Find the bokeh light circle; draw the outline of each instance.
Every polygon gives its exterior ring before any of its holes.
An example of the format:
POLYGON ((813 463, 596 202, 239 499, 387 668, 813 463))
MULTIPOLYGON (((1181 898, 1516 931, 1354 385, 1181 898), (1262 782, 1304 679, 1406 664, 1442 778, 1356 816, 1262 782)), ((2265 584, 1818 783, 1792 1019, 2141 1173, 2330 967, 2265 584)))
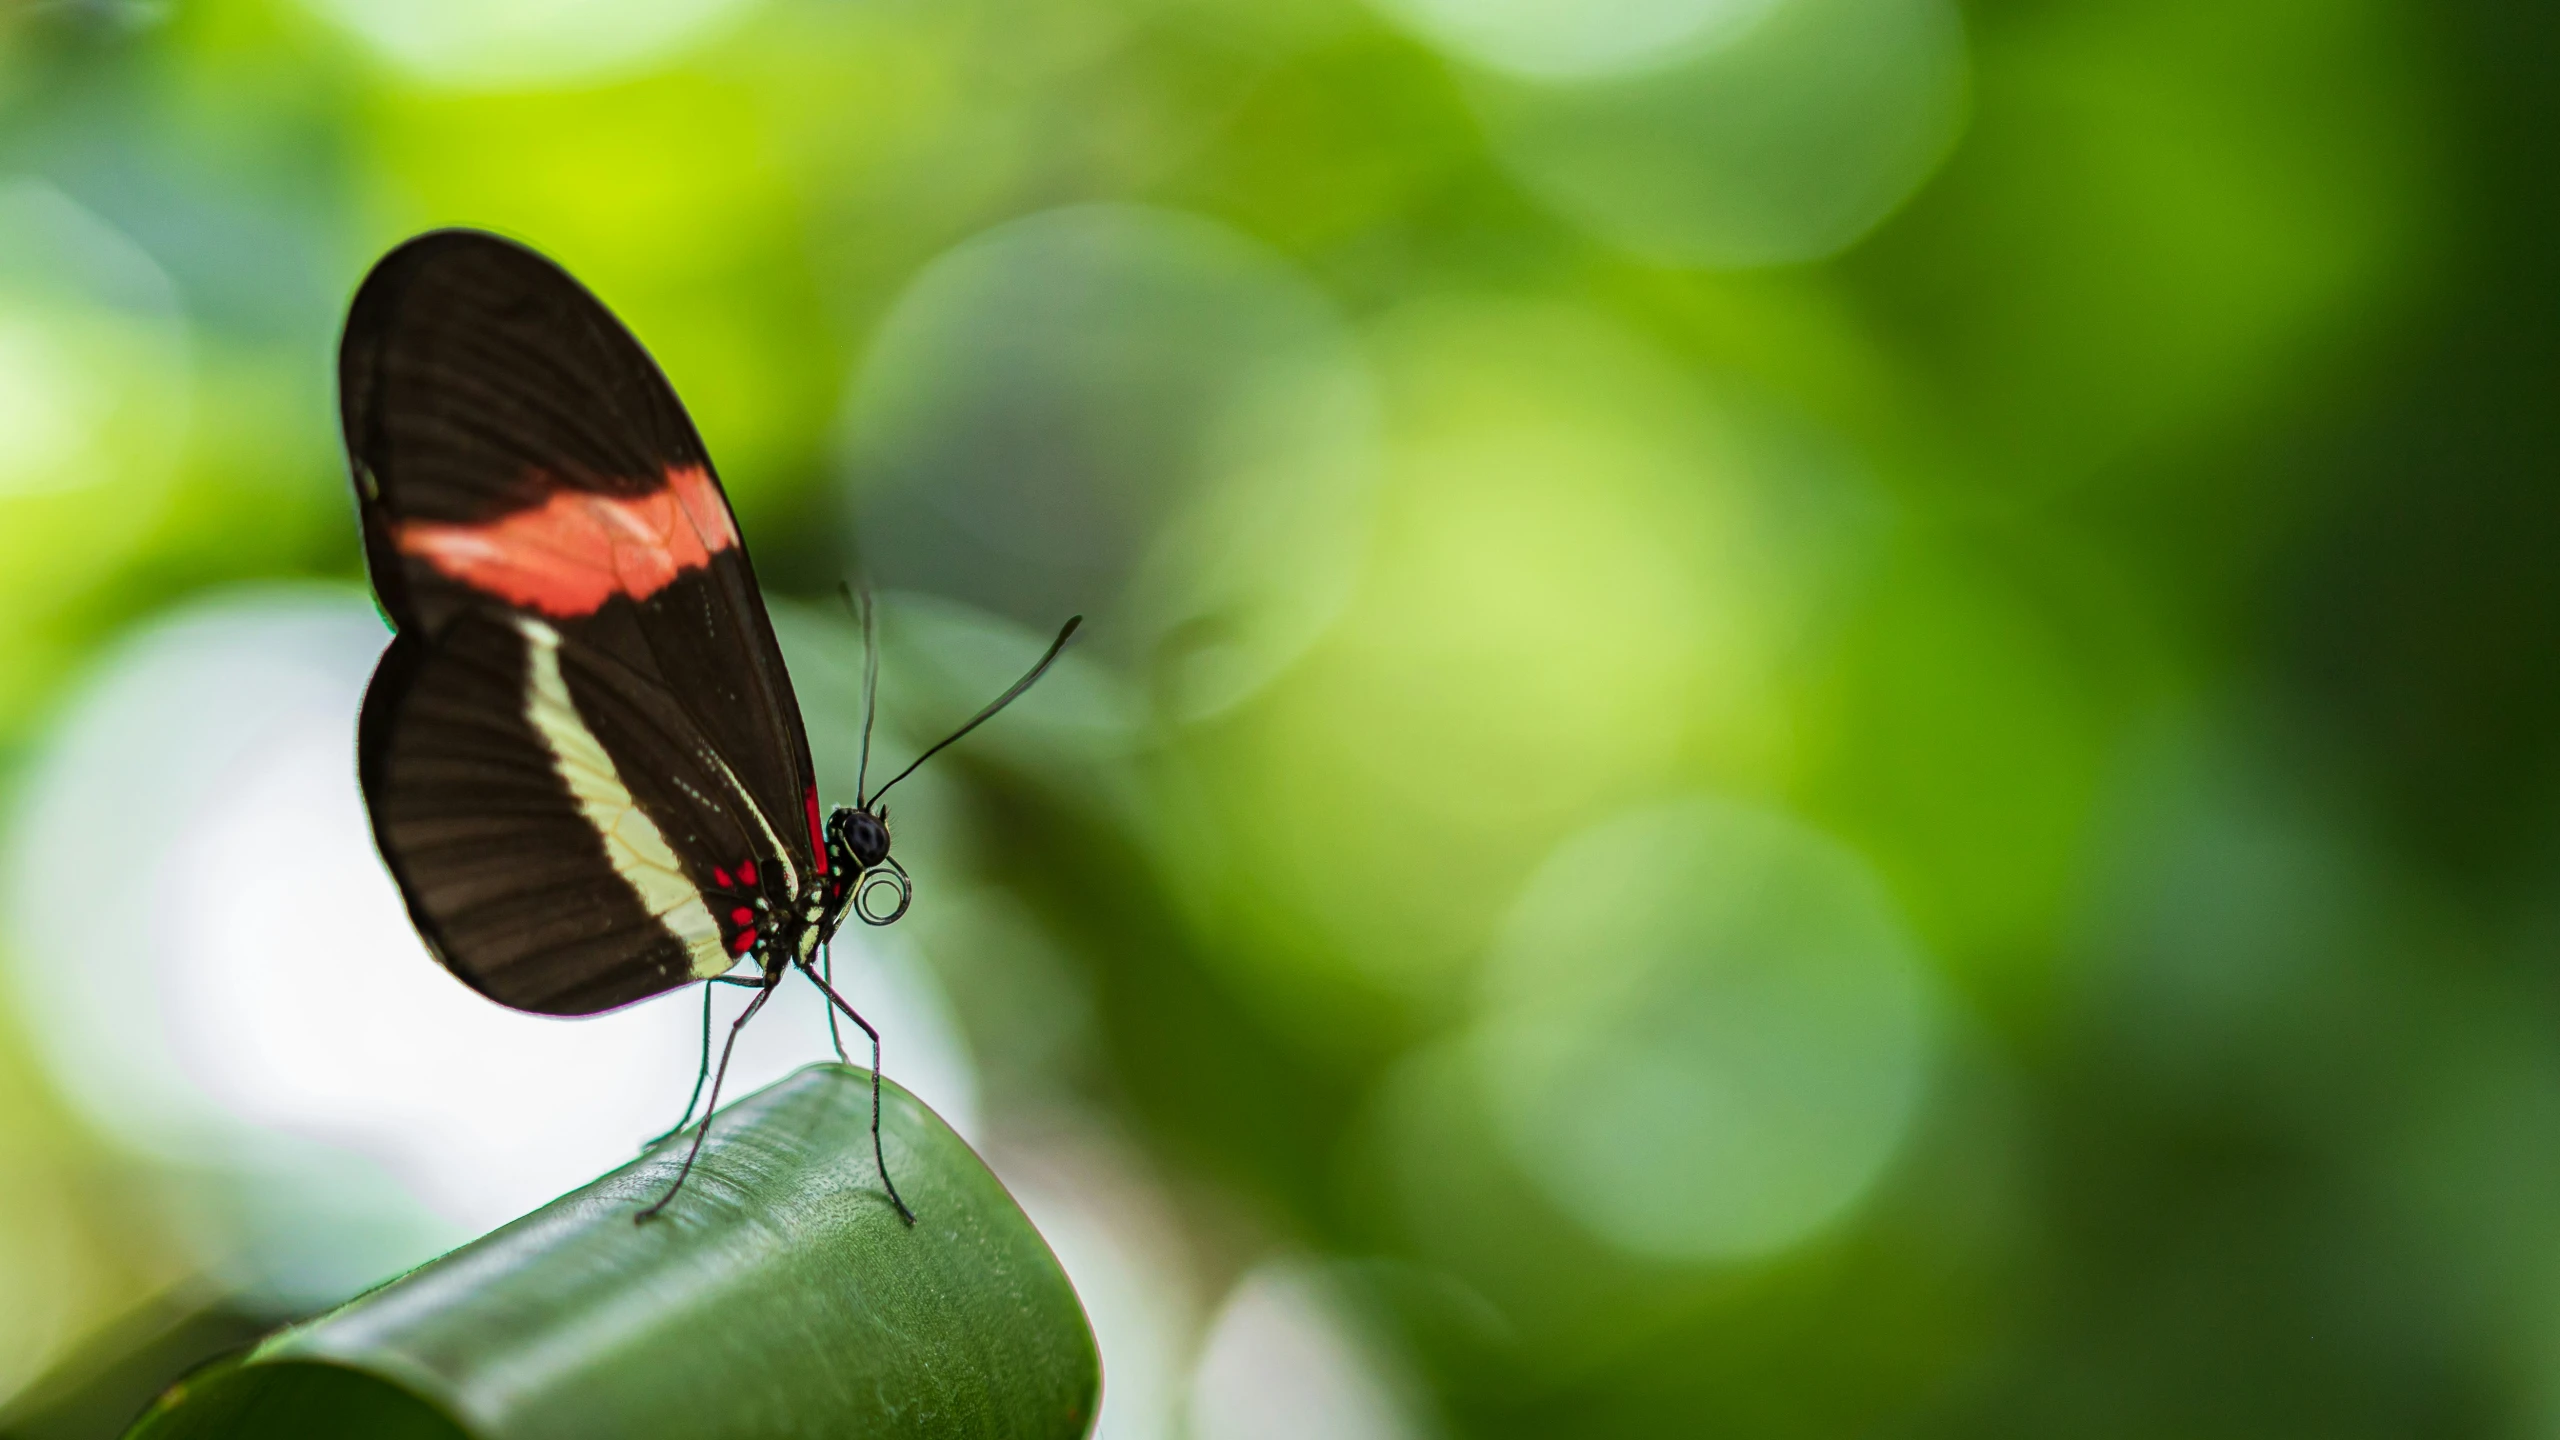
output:
POLYGON ((1916 190, 1950 150, 1964 117, 1968 64, 1962 23, 1949 0, 1791 0, 1731 43, 1640 74, 1563 84, 1536 84, 1480 75, 1467 88, 1502 164, 1548 206, 1608 243, 1662 264, 1713 268, 1753 267, 1818 260, 1856 243, 1916 190))
POLYGON ((1830 432, 1800 426, 1589 307, 1454 295, 1399 308, 1371 328, 1370 350, 1388 400, 1387 455, 1374 546, 1345 620, 1204 759, 1200 793, 1224 844, 1169 843, 1166 864, 1206 915, 1233 901, 1210 953, 1263 995, 1310 1016, 1355 1008, 1338 984, 1381 989, 1431 1006, 1473 969, 1520 884, 1560 837, 1634 797, 1663 793, 1681 773, 1748 790, 1781 784, 1797 739, 1783 676, 1789 659, 1859 569, 1882 503, 1859 460, 1830 432), (1270 946, 1268 968, 1233 937, 1279 919, 1322 941, 1270 946))
POLYGON ((1488 1017, 1476 1040, 1477 1068, 1502 1142, 1521 1172, 1598 1238, 1635 1255, 1675 1261, 1731 1260, 1778 1252, 1823 1228, 1856 1204, 1895 1153, 1915 1114, 1931 1052, 1929 1006, 1917 952, 1877 880, 1851 852, 1791 818, 1722 800, 1695 797, 1623 813, 1566 842, 1539 871, 1520 901, 1487 971, 1488 1017))
POLYGON ((1534 79, 1585 78, 1639 70, 1730 41, 1787 0, 1379 0, 1387 15, 1450 54, 1497 71, 1534 79))
POLYGON ((1079 611, 1092 621, 1082 645, 1130 663, 1166 712, 1189 719, 1222 709, 1256 690, 1302 651, 1342 609, 1365 541, 1376 456, 1377 404, 1356 343, 1324 295, 1258 244, 1205 217, 1134 205, 1088 205, 1040 213, 975 237, 937 260, 907 289, 879 330, 848 407, 849 511, 867 561, 880 582, 946 594, 1041 628, 1079 611))
POLYGON ((1284 1258, 1259 1264, 1240 1278, 1209 1325, 1192 1378, 1185 1433, 1195 1440, 1289 1440, 1320 1435, 1335 1440, 1416 1440, 1433 1432, 1414 1381, 1324 1265, 1284 1258))

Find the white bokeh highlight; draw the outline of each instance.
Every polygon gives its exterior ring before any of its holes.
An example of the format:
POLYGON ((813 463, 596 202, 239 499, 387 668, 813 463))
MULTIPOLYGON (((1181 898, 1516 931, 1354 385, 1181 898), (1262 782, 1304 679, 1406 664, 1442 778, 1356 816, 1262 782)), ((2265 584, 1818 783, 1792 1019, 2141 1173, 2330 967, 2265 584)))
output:
POLYGON ((1092 1440, 1185 1440, 1182 1418, 1186 1386, 1203 1319, 1193 1269, 1174 1208, 1130 1146, 1072 1127, 999 1149, 992 1158, 1000 1175, 1067 1273, 1095 1335, 1106 1384, 1092 1440))
MULTIPOLYGON (((472 993, 429 957, 375 853, 354 777, 354 716, 386 633, 366 600, 348 591, 267 587, 202 602, 118 646, 71 705, 31 769, 0 872, 20 1002, 46 1069, 98 1130, 185 1176, 167 1188, 208 1268, 247 1288, 318 1300, 405 1267, 629 1161, 642 1140, 674 1123, 696 1074, 702 1001, 695 988, 587 1020, 517 1013, 472 993)), ((837 984, 887 1035, 887 1071, 967 1133, 975 1128, 974 1073, 931 978, 898 940, 847 934, 837 948, 837 984)), ((823 1002, 807 984, 789 984, 744 1035, 729 1076, 731 1099, 828 1055, 823 1002)), ((751 992, 724 987, 714 997, 721 1029, 751 992)))
POLYGON ((1371 1335, 1322 1268, 1305 1262, 1273 1261, 1245 1274, 1218 1309, 1194 1372, 1188 1406, 1188 1440, 1417 1440, 1434 1433, 1415 1384, 1391 1351, 1371 1335))

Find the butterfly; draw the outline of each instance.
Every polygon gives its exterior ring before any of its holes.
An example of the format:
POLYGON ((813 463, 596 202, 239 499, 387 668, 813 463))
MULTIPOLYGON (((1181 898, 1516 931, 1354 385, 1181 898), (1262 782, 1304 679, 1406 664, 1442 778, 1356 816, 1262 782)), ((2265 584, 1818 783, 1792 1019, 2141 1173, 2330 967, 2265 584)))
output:
POLYGON ((886 925, 906 912, 913 886, 891 852, 883 796, 918 766, 1010 704, 1053 665, 1079 624, 1072 618, 1021 680, 876 790, 866 788, 878 655, 872 606, 856 603, 866 642, 861 760, 853 804, 822 811, 806 730, 737 522, 698 433, 663 374, 629 331, 564 269, 524 246, 485 232, 442 229, 400 244, 373 267, 351 303, 339 356, 340 410, 372 586, 395 632, 367 688, 358 725, 358 775, 376 844, 429 951, 462 982, 500 1005, 551 1015, 593 1014, 703 981, 704 1053, 693 1099, 709 1074, 712 1099, 680 1170, 644 1220, 674 1198, 697 1159, 736 1036, 795 969, 872 1042, 874 1164, 899 1216, 914 1221, 889 1174, 879 1137, 879 1034, 830 984, 825 947, 847 915, 886 925), (710 983, 756 990, 711 1066, 710 983))

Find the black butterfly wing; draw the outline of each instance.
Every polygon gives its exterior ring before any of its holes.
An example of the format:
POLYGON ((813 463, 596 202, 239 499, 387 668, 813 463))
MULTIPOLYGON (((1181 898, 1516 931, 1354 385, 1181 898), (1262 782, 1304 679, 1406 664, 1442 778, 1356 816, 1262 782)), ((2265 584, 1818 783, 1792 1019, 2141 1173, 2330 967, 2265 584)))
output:
POLYGON ((594 1013, 724 971, 759 938, 773 906, 808 882, 718 751, 665 689, 530 616, 474 611, 458 617, 434 641, 398 636, 368 689, 360 730, 360 776, 377 840, 422 934, 449 969, 482 993, 517 1008, 557 1014, 594 1013))
POLYGON ((602 834, 561 748, 575 730, 543 725, 540 654, 553 655, 574 698, 570 708, 707 909, 724 900, 742 861, 757 870, 749 890, 783 902, 782 876, 803 887, 824 862, 813 773, 794 695, 731 511, 690 421, 647 353, 598 301, 548 260, 493 235, 449 230, 411 240, 375 266, 353 303, 340 356, 342 414, 374 586, 400 632, 368 694, 359 756, 378 841, 428 939, 464 979, 511 1006, 567 1013, 602 1008, 682 983, 708 964, 701 927, 656 873, 657 858, 602 834), (665 770, 671 753, 714 762, 665 770), (545 876, 544 885, 513 885, 510 873, 545 876), (703 803, 738 812, 707 820, 703 803))

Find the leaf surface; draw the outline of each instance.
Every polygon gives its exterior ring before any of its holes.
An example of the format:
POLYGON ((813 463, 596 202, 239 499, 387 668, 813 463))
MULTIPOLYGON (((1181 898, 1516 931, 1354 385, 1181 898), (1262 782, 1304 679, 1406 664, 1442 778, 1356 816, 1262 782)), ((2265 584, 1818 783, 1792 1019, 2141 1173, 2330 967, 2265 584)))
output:
POLYGON ((133 1440, 183 1440, 220 1435, 394 1436, 404 1440, 552 1440, 556 1437, 1008 1437, 1073 1440, 1088 1431, 1100 1399, 1098 1352, 1079 1303, 1055 1257, 986 1165, 938 1116, 895 1085, 884 1086, 884 1137, 889 1163, 919 1220, 909 1229, 893 1211, 870 1160, 868 1073, 834 1064, 811 1066, 721 1112, 682 1195, 645 1225, 633 1219, 670 1181, 684 1151, 678 1139, 517 1221, 177 1385, 129 1433, 133 1440))

